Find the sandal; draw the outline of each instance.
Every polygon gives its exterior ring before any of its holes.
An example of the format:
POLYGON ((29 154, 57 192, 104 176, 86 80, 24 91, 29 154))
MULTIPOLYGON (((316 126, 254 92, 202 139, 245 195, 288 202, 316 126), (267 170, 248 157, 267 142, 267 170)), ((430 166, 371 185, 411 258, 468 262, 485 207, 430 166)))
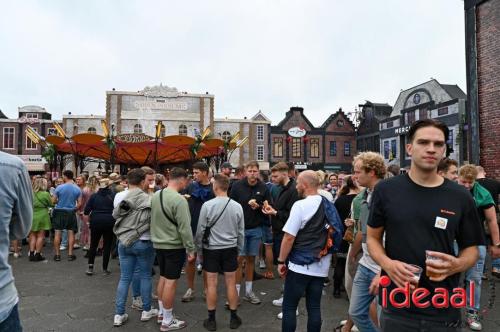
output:
POLYGON ((273 272, 268 271, 264 273, 263 276, 266 280, 267 279, 273 280, 275 277, 273 273, 273 272))

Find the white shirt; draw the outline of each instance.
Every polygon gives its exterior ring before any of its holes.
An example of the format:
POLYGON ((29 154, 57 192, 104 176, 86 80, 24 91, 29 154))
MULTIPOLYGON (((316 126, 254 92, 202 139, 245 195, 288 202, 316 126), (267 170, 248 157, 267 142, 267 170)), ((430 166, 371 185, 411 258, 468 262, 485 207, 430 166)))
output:
MULTIPOLYGON (((300 229, 303 229, 307 223, 317 211, 322 201, 322 196, 318 195, 312 195, 300 200, 296 201, 292 207, 289 217, 283 228, 283 231, 293 236, 296 236, 300 229)), ((299 265, 289 262, 288 267, 291 271, 306 275, 320 277, 327 277, 329 271, 331 260, 331 253, 319 259, 321 260, 306 266, 299 265)))
MULTIPOLYGON (((116 193, 113 203, 115 209, 124 199, 125 199, 128 193, 128 189, 124 189, 126 190, 116 193)), ((151 238, 150 231, 148 230, 138 239, 141 240, 151 240, 151 238)))

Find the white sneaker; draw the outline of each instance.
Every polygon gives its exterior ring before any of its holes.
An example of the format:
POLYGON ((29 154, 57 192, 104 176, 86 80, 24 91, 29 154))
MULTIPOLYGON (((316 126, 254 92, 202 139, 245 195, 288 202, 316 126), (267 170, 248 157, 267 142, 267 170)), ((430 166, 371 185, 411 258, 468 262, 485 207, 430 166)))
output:
POLYGON ((66 246, 60 245, 60 248, 58 248, 62 251, 66 250, 68 248, 66 246))
POLYGON ((253 291, 251 292, 246 294, 246 296, 242 299, 256 305, 261 303, 261 300, 257 297, 253 291))
POLYGON ((138 310, 142 310, 143 308, 143 304, 142 299, 139 295, 138 297, 133 297, 132 299, 132 303, 131 308, 138 310))
POLYGON ((265 261, 262 259, 260 259, 259 262, 259 268, 261 269, 265 269, 266 267, 265 261))
POLYGON ((13 256, 14 258, 18 258, 22 256, 22 254, 20 253, 14 253, 13 256))
POLYGON ((152 308, 148 311, 142 311, 141 317, 141 321, 149 321, 151 318, 159 316, 158 315, 158 309, 154 309, 152 308))
POLYGON ((168 331, 177 330, 181 329, 187 326, 186 322, 178 319, 174 317, 170 322, 171 323, 166 324, 166 325, 162 323, 161 328, 160 326, 160 331, 164 332, 168 331))
POLYGON ((124 324, 128 319, 128 314, 124 313, 126 314, 120 315, 116 314, 114 317, 114 326, 120 326, 124 324))
POLYGON ((280 299, 274 300, 272 302, 273 305, 278 307, 282 307, 283 301, 283 297, 278 298, 280 299))
POLYGON ((184 302, 190 302, 194 300, 194 291, 190 288, 188 288, 185 294, 182 296, 181 301, 184 302))
MULTIPOLYGON (((280 312, 277 316, 278 319, 281 320, 282 320, 283 316, 283 312, 280 312)), ((297 308, 296 312, 296 316, 299 316, 299 312, 297 308)))

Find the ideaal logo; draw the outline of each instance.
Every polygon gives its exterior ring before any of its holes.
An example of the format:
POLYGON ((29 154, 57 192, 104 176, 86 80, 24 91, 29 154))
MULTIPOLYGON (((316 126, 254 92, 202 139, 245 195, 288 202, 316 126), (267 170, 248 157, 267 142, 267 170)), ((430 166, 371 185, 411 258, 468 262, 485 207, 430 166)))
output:
POLYGON ((466 307, 467 299, 470 299, 470 307, 474 307, 475 302, 474 301, 475 285, 472 280, 469 284, 469 292, 468 297, 465 288, 454 288, 451 294, 449 292, 446 288, 435 288, 433 294, 427 288, 416 288, 410 291, 410 283, 406 282, 404 287, 398 287, 393 289, 389 292, 387 288, 391 283, 389 276, 381 276, 379 284, 382 288, 381 300, 383 308, 387 308, 388 302, 395 308, 409 308, 411 303, 418 308, 426 308, 432 305, 435 308, 447 308, 451 306, 455 308, 461 308, 466 307), (398 302, 395 297, 399 294, 403 295, 404 301, 398 302))

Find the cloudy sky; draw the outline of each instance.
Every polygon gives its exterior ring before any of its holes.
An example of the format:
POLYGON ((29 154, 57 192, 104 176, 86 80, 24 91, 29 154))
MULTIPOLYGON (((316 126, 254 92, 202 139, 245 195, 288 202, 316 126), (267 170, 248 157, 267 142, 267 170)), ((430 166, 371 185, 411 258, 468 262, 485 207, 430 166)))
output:
POLYGON ((409 88, 433 78, 442 83, 457 84, 466 91, 463 1, 458 0, 380 1, 367 0, 347 1, 334 0, 188 1, 117 0, 73 1, 35 1, 25 0, 0 3, 0 108, 9 118, 17 117, 17 107, 31 104, 43 106, 57 119, 70 111, 74 114, 105 114, 105 91, 112 89, 134 91, 160 83, 193 93, 209 92, 215 95, 216 117, 235 117, 250 116, 261 110, 276 124, 291 106, 302 106, 312 122, 317 126, 341 106, 346 111, 352 111, 365 100, 394 104, 400 90, 409 88))

